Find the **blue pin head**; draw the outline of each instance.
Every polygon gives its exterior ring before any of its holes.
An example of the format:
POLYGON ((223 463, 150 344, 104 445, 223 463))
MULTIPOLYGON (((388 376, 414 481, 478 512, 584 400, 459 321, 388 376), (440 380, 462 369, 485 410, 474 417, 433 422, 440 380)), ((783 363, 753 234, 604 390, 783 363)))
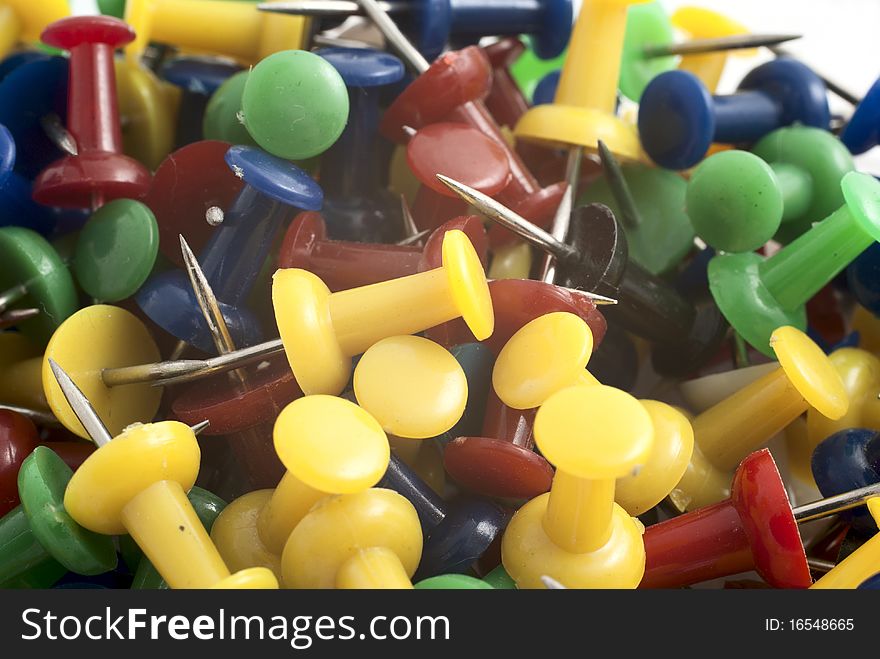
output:
POLYGON ((553 104, 560 78, 560 70, 555 70, 545 75, 538 83, 533 92, 532 99, 534 105, 549 104, 553 104))
POLYGON ((286 205, 303 210, 321 210, 323 203, 323 191, 315 180, 302 169, 290 162, 273 156, 258 148, 247 146, 233 146, 226 153, 225 160, 230 169, 247 184, 264 195, 286 205))
POLYGON ((852 154, 861 154, 876 146, 880 140, 880 78, 878 78, 858 105, 850 120, 841 133, 840 139, 852 154))
POLYGON ((826 130, 829 128, 831 116, 827 98, 827 88, 821 78, 807 66, 797 60, 781 57, 754 68, 740 83, 739 89, 761 91, 771 96, 779 103, 782 110, 780 125, 790 125, 796 123, 826 130))
POLYGON ((235 63, 216 58, 192 57, 176 57, 164 64, 161 70, 161 77, 170 83, 191 93, 206 96, 212 95, 229 77, 242 70, 242 67, 235 63))
POLYGON ((335 47, 318 49, 314 53, 329 61, 339 73, 348 87, 358 87, 362 88, 377 87, 392 84, 402 79, 405 73, 404 67, 400 59, 391 54, 376 50, 363 48, 341 48, 335 47))
POLYGON ((538 29, 532 36, 532 45, 535 55, 542 60, 551 59, 561 55, 568 45, 573 23, 573 9, 571 0, 544 0, 538 29))
POLYGON ((849 289, 859 303, 875 315, 880 315, 880 243, 874 243, 853 261, 848 267, 846 273, 847 282, 849 289))
POLYGON ((452 26, 452 8, 450 0, 423 0, 413 5, 413 9, 407 15, 402 24, 404 31, 410 33, 414 38, 414 42, 420 52, 430 61, 434 59, 442 53, 449 39, 452 26))
POLYGON ((861 583, 858 587, 858 589, 871 589, 880 590, 880 573, 879 573, 861 583))

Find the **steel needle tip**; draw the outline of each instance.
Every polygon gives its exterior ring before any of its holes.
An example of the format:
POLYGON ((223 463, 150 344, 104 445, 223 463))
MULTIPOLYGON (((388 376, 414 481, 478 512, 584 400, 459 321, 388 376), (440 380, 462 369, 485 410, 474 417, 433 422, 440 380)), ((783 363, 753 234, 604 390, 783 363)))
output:
POLYGON ((110 442, 113 438, 88 399, 70 377, 53 358, 49 358, 49 365, 67 402, 89 436, 99 448, 110 442))
POLYGON ((207 429, 210 425, 210 420, 205 420, 189 427, 197 437, 203 430, 207 429))
POLYGON ((547 589, 568 589, 566 587, 556 580, 549 576, 540 576, 541 581, 547 589))

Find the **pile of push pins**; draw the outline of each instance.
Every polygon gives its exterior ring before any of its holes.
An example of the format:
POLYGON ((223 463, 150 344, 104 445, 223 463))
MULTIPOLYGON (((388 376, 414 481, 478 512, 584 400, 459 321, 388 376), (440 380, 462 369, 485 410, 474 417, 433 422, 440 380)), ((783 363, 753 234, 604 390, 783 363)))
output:
POLYGON ((669 15, 659 2, 584 0, 576 17, 570 0, 494 1, 294 0, 261 4, 228 0, 105 0, 101 16, 71 16, 67 0, 0 1, 0 587, 453 589, 754 587, 880 588, 880 185, 852 159, 880 142, 880 81, 860 100, 779 49, 796 35, 752 34, 732 19, 694 6, 669 15), (778 56, 750 71, 733 95, 713 95, 733 49, 769 48, 778 56), (831 117, 829 93, 853 103, 850 117, 831 117))

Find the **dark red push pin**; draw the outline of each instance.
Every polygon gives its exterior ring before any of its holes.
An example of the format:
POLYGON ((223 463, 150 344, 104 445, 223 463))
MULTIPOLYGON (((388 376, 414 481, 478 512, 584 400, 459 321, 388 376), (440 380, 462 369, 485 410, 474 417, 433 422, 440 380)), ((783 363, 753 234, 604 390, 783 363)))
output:
MULTIPOLYGON (((516 210, 518 214, 541 226, 547 226, 555 213, 565 189, 565 183, 561 181, 543 189, 516 152, 509 146, 497 124, 483 102, 490 90, 492 82, 492 70, 489 60, 480 48, 472 46, 458 51, 447 52, 436 60, 398 96, 385 113, 380 129, 384 136, 397 143, 407 143, 408 137, 405 128, 419 129, 430 124, 447 121, 465 123, 477 129, 503 147, 509 162, 511 177, 507 185, 497 196, 498 200, 516 210)), ((513 238, 509 232, 489 232, 493 246, 513 238)))
POLYGON ((441 122, 422 127, 410 137, 407 147, 407 162, 411 171, 422 184, 414 199, 412 213, 418 230, 434 230, 449 219, 465 214, 468 204, 462 200, 437 179, 437 175, 453 170, 470 180, 475 188, 493 197, 507 187, 511 179, 511 172, 505 148, 473 127, 458 123, 441 122))
POLYGON ((134 31, 123 21, 107 16, 83 16, 63 19, 48 26, 41 35, 44 44, 70 51, 67 129, 76 141, 77 155, 69 155, 53 163, 40 173, 34 183, 33 198, 40 203, 56 207, 96 209, 108 201, 120 198, 138 199, 145 194, 150 184, 150 173, 143 165, 122 153, 122 141, 118 109, 113 51, 135 39, 134 31))
POLYGON ((487 108, 497 123, 513 130, 520 118, 529 109, 529 104, 513 77, 509 69, 525 50, 525 46, 520 39, 513 37, 506 37, 483 48, 485 54, 489 60, 493 70, 491 88, 485 102, 487 108))
POLYGON ((639 588, 674 588, 754 570, 770 585, 779 588, 807 588, 813 584, 798 524, 829 516, 864 503, 871 496, 877 496, 879 484, 792 508, 775 462, 766 448, 747 455, 735 472, 729 499, 648 527, 643 535, 646 553, 646 571, 639 588))
POLYGON ((334 292, 382 282, 442 266, 441 249, 443 236, 448 231, 458 229, 467 234, 485 268, 488 251, 488 240, 481 220, 476 216, 461 216, 444 223, 430 235, 424 248, 412 245, 349 242, 328 239, 325 221, 319 212, 306 211, 299 214, 290 225, 279 252, 278 268, 299 268, 315 274, 334 292))

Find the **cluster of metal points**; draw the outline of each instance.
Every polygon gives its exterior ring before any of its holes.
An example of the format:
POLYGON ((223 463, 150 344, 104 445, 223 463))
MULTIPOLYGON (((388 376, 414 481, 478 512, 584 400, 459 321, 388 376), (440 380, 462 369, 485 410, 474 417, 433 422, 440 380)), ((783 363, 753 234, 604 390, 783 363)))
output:
POLYGON ((782 50, 795 34, 751 34, 729 18, 695 7, 668 16, 659 3, 584 1, 576 21, 570 0, 536 0, 518 3, 384 0, 297 0, 256 3, 214 2, 208 17, 197 0, 127 0, 117 17, 70 17, 66 1, 0 2, 0 236, 0 587, 475 589, 670 588, 726 584, 781 588, 879 588, 880 569, 880 184, 852 160, 880 142, 880 80, 862 99, 782 50), (715 93, 727 52, 768 48, 776 58, 752 70, 732 95, 715 93), (851 117, 831 120, 829 91, 855 106, 851 117), (635 121, 622 118, 621 96, 639 104, 635 121), (782 470, 766 445, 785 443, 782 470), (35 50, 38 40, 64 55, 35 50))

